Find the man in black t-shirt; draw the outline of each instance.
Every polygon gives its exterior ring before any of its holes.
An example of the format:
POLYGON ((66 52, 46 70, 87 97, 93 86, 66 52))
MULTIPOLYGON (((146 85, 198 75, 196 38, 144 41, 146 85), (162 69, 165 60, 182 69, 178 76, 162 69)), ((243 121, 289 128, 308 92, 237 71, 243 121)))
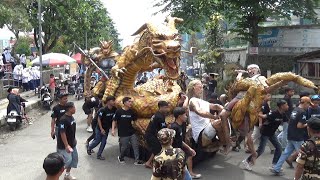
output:
POLYGON ((283 99, 286 101, 287 101, 289 108, 287 112, 286 113, 286 117, 288 118, 284 119, 284 120, 282 125, 283 129, 281 133, 277 137, 282 146, 282 147, 286 147, 287 143, 288 124, 288 121, 292 111, 293 111, 293 107, 292 96, 293 96, 295 92, 293 88, 287 87, 285 89, 285 95, 283 99))
POLYGON ((65 104, 66 111, 64 115, 60 118, 60 121, 58 126, 59 130, 59 135, 57 138, 57 152, 61 154, 64 158, 66 173, 64 179, 72 180, 70 179, 76 179, 76 178, 70 175, 71 168, 77 168, 78 160, 78 154, 76 146, 77 145, 77 141, 75 136, 76 132, 76 122, 73 116, 74 113, 75 115, 76 110, 74 104, 75 103, 69 102, 65 104))
POLYGON ((145 165, 139 159, 139 148, 138 139, 135 133, 135 130, 132 125, 132 122, 136 120, 137 118, 136 113, 131 109, 133 101, 130 97, 124 97, 122 101, 122 102, 124 106, 116 111, 113 118, 112 127, 112 135, 115 136, 115 129, 117 125, 120 147, 120 154, 118 158, 119 163, 123 164, 125 163, 124 159, 125 153, 130 143, 133 149, 135 158, 135 165, 145 165))
MULTIPOLYGON (((260 130, 263 124, 263 119, 261 118, 259 118, 259 121, 255 124, 254 129, 252 135, 253 142, 255 143, 259 140, 260 140, 261 135, 260 130)), ((270 106, 269 105, 271 98, 271 94, 266 94, 264 100, 264 101, 262 105, 261 112, 264 115, 269 114, 270 110, 270 106)), ((272 153, 273 150, 274 152, 274 148, 273 145, 269 142, 271 141, 267 141, 269 147, 272 153)))
POLYGON ((99 103, 99 99, 96 97, 87 97, 86 96, 85 101, 82 107, 82 108, 84 112, 87 116, 87 129, 86 127, 87 132, 91 133, 92 131, 93 133, 93 130, 91 126, 92 121, 93 117, 93 113, 96 108, 98 107, 99 103))
MULTIPOLYGON (((186 171, 186 176, 189 176, 194 179, 197 179, 201 177, 201 174, 194 173, 193 170, 193 163, 192 159, 196 154, 196 152, 189 146, 183 141, 185 141, 186 127, 187 116, 185 108, 180 107, 176 107, 173 112, 173 114, 175 118, 175 122, 170 125, 170 128, 175 130, 175 135, 172 144, 173 148, 180 148, 185 152, 187 159, 188 170, 187 168, 186 171)), ((184 178, 187 179, 189 178, 184 178)))
POLYGON ((286 159, 295 151, 297 151, 298 152, 300 148, 304 141, 305 135, 305 128, 307 127, 306 120, 306 111, 310 105, 311 101, 312 100, 308 97, 304 97, 300 98, 299 106, 295 108, 294 109, 291 114, 288 129, 288 134, 287 139, 288 137, 288 142, 286 147, 278 161, 276 165, 271 169, 270 169, 273 174, 279 175, 281 171, 281 168, 286 159))
POLYGON ((51 124, 51 137, 54 139, 57 135, 58 137, 58 127, 60 118, 65 114, 66 110, 65 104, 68 102, 68 95, 66 94, 61 94, 58 96, 59 100, 59 104, 53 107, 51 117, 52 117, 51 124))
POLYGON ((161 145, 157 137, 157 134, 160 129, 168 127, 165 121, 165 118, 169 111, 169 106, 168 102, 164 101, 159 101, 158 104, 158 108, 159 110, 153 115, 145 133, 145 139, 147 143, 148 147, 151 151, 152 153, 149 159, 145 164, 146 167, 151 168, 152 168, 152 161, 155 155, 157 155, 161 150, 161 145))
POLYGON ((215 79, 215 75, 214 73, 210 73, 209 75, 208 88, 208 96, 209 96, 213 93, 214 93, 217 86, 217 81, 215 79))
MULTIPOLYGON (((265 119, 261 127, 261 134, 259 146, 256 152, 257 152, 257 159, 264 152, 267 141, 270 141, 273 145, 275 147, 275 151, 274 156, 272 161, 272 165, 276 164, 281 155, 282 148, 275 134, 275 133, 279 126, 282 122, 285 117, 285 113, 288 109, 288 105, 286 101, 284 100, 280 100, 277 104, 277 110, 270 112, 267 114, 260 114, 259 117, 265 119)), ((251 155, 247 158, 246 163, 248 163, 253 164, 252 159, 252 155, 251 155)), ((252 170, 250 166, 246 166, 246 169, 251 170, 252 170)))
POLYGON ((108 96, 106 99, 105 103, 105 107, 100 108, 97 114, 98 114, 98 125, 95 130, 96 134, 95 138, 92 143, 88 145, 87 151, 88 155, 91 155, 91 150, 94 148, 101 142, 101 144, 99 150, 97 154, 97 159, 104 160, 106 159, 101 155, 105 147, 109 131, 109 130, 112 126, 112 119, 116 111, 115 102, 115 97, 113 96, 108 96))

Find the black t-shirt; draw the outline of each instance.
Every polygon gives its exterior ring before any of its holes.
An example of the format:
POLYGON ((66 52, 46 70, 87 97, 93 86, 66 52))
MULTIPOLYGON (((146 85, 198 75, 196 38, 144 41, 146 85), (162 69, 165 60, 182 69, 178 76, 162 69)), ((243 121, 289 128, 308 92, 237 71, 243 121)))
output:
POLYGON ((208 82, 209 92, 214 92, 214 91, 217 86, 217 81, 213 79, 214 80, 211 80, 208 82))
MULTIPOLYGON (((261 110, 262 114, 269 114, 270 110, 270 107, 267 101, 264 101, 262 105, 261 110)), ((255 126, 259 126, 259 121, 257 121, 257 124, 256 122, 255 126)))
POLYGON ((110 110, 107 106, 105 107, 100 108, 97 114, 101 121, 102 127, 105 130, 109 130, 112 126, 112 120, 115 113, 117 109, 114 107, 113 106, 110 110))
POLYGON ((184 139, 185 141, 186 127, 186 123, 184 123, 181 125, 180 125, 176 122, 175 122, 171 124, 170 128, 175 130, 176 133, 174 138, 173 141, 172 146, 175 148, 181 148, 182 150, 182 146, 184 139))
POLYGON ((288 140, 297 141, 303 141, 305 138, 305 128, 297 128, 297 127, 298 122, 302 122, 300 123, 304 124, 306 123, 306 112, 304 109, 297 107, 295 107, 291 114, 289 123, 288 128, 288 140))
POLYGON ((274 135, 279 126, 282 122, 285 117, 285 115, 284 113, 282 114, 277 110, 270 112, 267 115, 267 117, 263 124, 261 128, 261 134, 265 136, 269 136, 269 137, 274 135))
POLYGON ((146 136, 152 136, 157 137, 157 135, 158 131, 162 129, 162 128, 166 128, 167 126, 166 127, 165 117, 162 113, 158 112, 156 112, 151 118, 151 119, 146 131, 146 136))
POLYGON ((59 130, 59 135, 57 141, 57 145, 58 149, 65 149, 65 146, 61 138, 61 133, 63 133, 63 131, 66 135, 68 143, 71 147, 75 147, 76 145, 75 132, 76 134, 76 123, 75 119, 71 116, 69 116, 65 114, 60 118, 60 122, 58 126, 59 130))
POLYGON ((137 117, 133 110, 129 109, 130 110, 125 110, 121 108, 115 112, 113 120, 116 121, 117 121, 118 131, 118 136, 121 137, 127 137, 132 135, 136 132, 135 131, 132 125, 132 121, 134 121, 138 118, 137 117))
POLYGON ((307 119, 308 119, 314 116, 315 117, 320 118, 320 107, 319 106, 312 108, 313 107, 309 107, 307 111, 307 119))
POLYGON ((66 111, 66 107, 60 104, 57 104, 57 105, 53 107, 51 116, 52 118, 56 118, 56 126, 58 126, 60 118, 64 115, 66 111))
POLYGON ((98 98, 92 97, 94 98, 90 98, 90 100, 86 100, 82 107, 83 109, 87 109, 96 108, 99 106, 100 102, 98 98))
POLYGON ((293 103, 291 97, 287 95, 285 95, 283 99, 287 102, 288 106, 289 107, 287 112, 286 113, 286 119, 285 117, 284 122, 288 122, 291 115, 291 111, 292 112, 294 108, 293 107, 293 103))

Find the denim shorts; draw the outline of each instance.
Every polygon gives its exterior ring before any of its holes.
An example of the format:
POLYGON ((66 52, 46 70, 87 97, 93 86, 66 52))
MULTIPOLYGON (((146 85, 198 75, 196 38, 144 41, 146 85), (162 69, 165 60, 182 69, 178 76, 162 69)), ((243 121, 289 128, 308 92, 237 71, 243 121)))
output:
POLYGON ((65 149, 58 149, 57 152, 63 156, 65 165, 65 168, 77 168, 78 162, 78 153, 76 147, 74 147, 72 153, 68 153, 65 149))

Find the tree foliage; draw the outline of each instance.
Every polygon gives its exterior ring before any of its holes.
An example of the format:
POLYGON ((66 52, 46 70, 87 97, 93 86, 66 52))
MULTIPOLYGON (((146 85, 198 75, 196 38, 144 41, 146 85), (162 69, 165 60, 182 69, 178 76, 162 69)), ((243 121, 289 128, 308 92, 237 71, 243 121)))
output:
POLYGON ((15 51, 16 53, 22 55, 20 54, 25 54, 26 56, 30 56, 31 54, 30 44, 32 44, 33 40, 29 37, 25 36, 27 37, 20 37, 18 41, 16 41, 15 47, 15 51))
MULTIPOLYGON (((83 46, 84 47, 86 34, 87 34, 88 46, 97 45, 101 39, 114 40, 115 44, 118 45, 118 34, 106 9, 103 5, 100 0, 79 0, 57 1, 49 0, 47 1, 42 1, 41 8, 42 15, 43 49, 43 53, 49 52, 56 44, 62 35, 65 39, 64 43, 71 44, 74 42, 83 46)), ((28 6, 29 19, 34 28, 34 35, 36 46, 39 48, 38 38, 39 40, 38 11, 38 4, 36 0, 28 6)))
POLYGON ((314 10, 319 4, 319 0, 162 0, 155 6, 165 6, 162 10, 172 12, 172 16, 177 16, 185 19, 183 26, 185 30, 203 30, 205 24, 215 12, 223 15, 225 19, 230 22, 234 22, 231 27, 231 30, 246 38, 250 42, 252 46, 258 46, 258 24, 270 17, 285 18, 290 19, 291 14, 297 16, 310 19, 315 19, 316 14, 314 10))

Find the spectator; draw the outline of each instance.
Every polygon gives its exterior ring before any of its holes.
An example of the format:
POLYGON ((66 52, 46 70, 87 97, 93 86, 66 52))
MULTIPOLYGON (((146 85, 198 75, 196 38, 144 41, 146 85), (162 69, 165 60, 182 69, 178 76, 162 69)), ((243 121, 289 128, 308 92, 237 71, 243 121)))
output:
POLYGON ((59 178, 62 174, 64 170, 64 160, 62 156, 58 153, 56 152, 54 153, 50 153, 44 160, 43 164, 43 168, 45 171, 47 175, 46 180, 59 180, 59 178))
POLYGON ((141 82, 146 83, 148 80, 147 74, 148 73, 144 72, 142 78, 141 76, 140 81, 143 81, 141 82))
POLYGON ((24 67, 22 68, 26 68, 26 58, 25 54, 22 54, 20 57, 20 64, 24 67))
POLYGON ((56 86, 56 83, 55 78, 53 74, 50 74, 49 85, 51 99, 53 100, 56 98, 54 98, 56 86))
POLYGON ((30 74, 29 73, 27 68, 26 68, 22 70, 22 79, 23 91, 29 91, 29 84, 28 83, 30 74))
POLYGON ((217 86, 217 81, 215 79, 215 73, 211 73, 209 74, 208 89, 208 94, 210 95, 215 92, 215 90, 217 86))

